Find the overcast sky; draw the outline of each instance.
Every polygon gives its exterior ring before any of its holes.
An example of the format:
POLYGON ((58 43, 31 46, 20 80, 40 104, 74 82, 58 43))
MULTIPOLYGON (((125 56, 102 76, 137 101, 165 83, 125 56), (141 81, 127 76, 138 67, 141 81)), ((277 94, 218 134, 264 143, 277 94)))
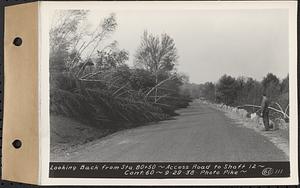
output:
POLYGON ((91 24, 91 28, 95 27, 103 17, 107 16, 112 12, 116 13, 118 28, 112 39, 119 41, 119 47, 128 50, 130 54, 130 63, 132 64, 134 54, 139 45, 141 36, 144 30, 154 34, 168 33, 174 40, 178 51, 179 59, 177 68, 179 72, 187 74, 191 82, 196 83, 203 83, 207 81, 215 82, 224 74, 228 74, 236 77, 241 76, 252 77, 260 81, 268 72, 273 73, 282 78, 288 74, 288 11, 283 9, 263 9, 259 10, 184 10, 180 11, 176 10, 146 10, 140 11, 120 10, 116 11, 110 10, 92 11, 89 13, 88 20, 91 24))

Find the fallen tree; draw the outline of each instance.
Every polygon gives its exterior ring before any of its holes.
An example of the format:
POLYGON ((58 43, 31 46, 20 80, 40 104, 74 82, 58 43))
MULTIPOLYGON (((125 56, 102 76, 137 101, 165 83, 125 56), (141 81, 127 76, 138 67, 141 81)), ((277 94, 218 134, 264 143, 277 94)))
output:
MULTIPOLYGON (((269 109, 282 114, 284 117, 284 118, 288 118, 289 120, 289 115, 286 113, 288 108, 288 106, 287 106, 285 111, 283 111, 283 110, 279 104, 278 103, 274 103, 277 104, 280 108, 281 109, 277 109, 272 107, 268 107, 269 109)), ((246 105, 238 106, 237 107, 237 108, 250 107, 259 108, 261 109, 262 107, 257 105, 245 104, 246 105)))

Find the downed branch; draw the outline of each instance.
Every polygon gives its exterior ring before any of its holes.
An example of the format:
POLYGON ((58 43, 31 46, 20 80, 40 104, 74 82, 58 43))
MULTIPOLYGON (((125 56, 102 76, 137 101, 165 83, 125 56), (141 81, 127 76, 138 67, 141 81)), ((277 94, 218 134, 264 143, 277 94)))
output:
MULTIPOLYGON (((269 109, 277 112, 280 113, 285 117, 289 118, 289 117, 286 113, 282 111, 272 107, 268 107, 269 109)), ((262 108, 261 107, 261 106, 256 105, 244 104, 246 105, 238 106, 237 107, 237 108, 248 107, 262 108)))
POLYGON ((145 99, 147 99, 150 94, 157 88, 167 81, 170 80, 174 79, 175 78, 177 77, 173 75, 174 76, 171 76, 164 80, 160 82, 155 86, 150 89, 150 92, 149 90, 145 96, 145 99))

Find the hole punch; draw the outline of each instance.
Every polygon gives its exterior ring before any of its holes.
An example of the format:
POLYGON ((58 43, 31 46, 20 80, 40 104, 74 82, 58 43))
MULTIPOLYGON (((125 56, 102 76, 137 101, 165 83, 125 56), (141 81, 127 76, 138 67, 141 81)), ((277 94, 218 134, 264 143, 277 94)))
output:
POLYGON ((20 37, 16 37, 13 42, 14 45, 17 46, 21 46, 22 44, 22 39, 20 37))
POLYGON ((14 147, 14 148, 18 149, 22 146, 22 142, 20 140, 16 139, 17 140, 14 140, 12 144, 14 147))

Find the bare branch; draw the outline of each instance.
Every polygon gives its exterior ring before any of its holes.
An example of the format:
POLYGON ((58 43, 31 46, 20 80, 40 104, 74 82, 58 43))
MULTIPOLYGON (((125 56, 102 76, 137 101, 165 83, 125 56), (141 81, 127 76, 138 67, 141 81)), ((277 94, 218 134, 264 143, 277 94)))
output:
POLYGON ((287 114, 287 110, 289 109, 289 103, 285 109, 285 114, 287 114))
POLYGON ((115 96, 115 94, 116 94, 123 89, 128 86, 129 83, 128 83, 124 85, 115 91, 112 95, 115 96))
POLYGON ((160 82, 155 86, 151 88, 149 92, 146 94, 145 99, 148 97, 151 92, 152 92, 161 85, 169 80, 171 80, 175 78, 177 76, 173 75, 164 80, 160 82))
MULTIPOLYGON (((286 113, 282 111, 272 107, 268 107, 269 109, 277 112, 282 114, 286 117, 289 118, 289 117, 286 113)), ((238 106, 237 107, 237 108, 248 107, 262 108, 261 107, 261 106, 256 105, 244 104, 246 105, 238 106)))

